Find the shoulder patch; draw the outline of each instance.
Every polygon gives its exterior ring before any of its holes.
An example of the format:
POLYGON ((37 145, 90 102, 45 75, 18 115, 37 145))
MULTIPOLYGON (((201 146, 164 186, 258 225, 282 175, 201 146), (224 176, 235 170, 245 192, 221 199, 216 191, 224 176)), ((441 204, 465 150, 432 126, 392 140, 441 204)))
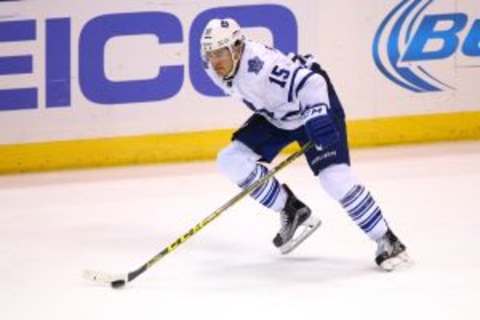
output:
POLYGON ((248 61, 248 72, 251 72, 257 74, 260 72, 264 65, 264 63, 259 57, 255 56, 255 57, 249 60, 248 61))

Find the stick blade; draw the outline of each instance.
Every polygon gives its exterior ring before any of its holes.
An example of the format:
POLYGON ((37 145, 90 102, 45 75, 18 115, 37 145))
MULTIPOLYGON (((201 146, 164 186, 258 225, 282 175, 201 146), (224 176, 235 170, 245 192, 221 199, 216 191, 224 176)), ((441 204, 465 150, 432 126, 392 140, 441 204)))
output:
POLYGON ((108 285, 114 288, 119 288, 124 286, 128 281, 128 275, 118 275, 120 274, 115 275, 98 271, 90 270, 84 270, 82 276, 85 279, 89 281, 104 285, 108 285))

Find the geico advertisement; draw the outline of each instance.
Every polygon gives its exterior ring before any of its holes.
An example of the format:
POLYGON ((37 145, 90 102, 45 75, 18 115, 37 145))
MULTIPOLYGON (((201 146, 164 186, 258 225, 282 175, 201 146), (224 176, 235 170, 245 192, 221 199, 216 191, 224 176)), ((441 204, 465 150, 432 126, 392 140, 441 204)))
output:
POLYGON ((240 23, 248 37, 275 46, 285 52, 313 53, 331 74, 339 90, 350 118, 370 117, 416 113, 455 111, 478 108, 479 95, 472 85, 480 66, 480 12, 478 1, 364 1, 360 2, 340 1, 326 4, 310 1, 228 1, 219 6, 217 1, 164 1, 156 3, 151 1, 45 1, 0 2, 0 140, 1 144, 152 133, 162 133, 230 128, 240 125, 248 115, 248 110, 240 104, 223 95, 206 74, 201 60, 199 42, 201 32, 209 19, 216 17, 232 17, 240 23))

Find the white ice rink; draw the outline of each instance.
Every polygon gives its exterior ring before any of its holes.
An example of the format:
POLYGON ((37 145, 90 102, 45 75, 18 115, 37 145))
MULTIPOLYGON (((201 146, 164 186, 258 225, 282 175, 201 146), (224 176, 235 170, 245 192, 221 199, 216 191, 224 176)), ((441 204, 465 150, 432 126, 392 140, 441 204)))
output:
POLYGON ((233 207, 122 290, 115 290, 86 282, 80 276, 86 267, 120 274, 135 269, 239 191, 217 171, 214 162, 10 176, 0 177, 0 320, 35 319, 91 320, 102 319, 302 319, 435 319, 480 319, 480 147, 480 141, 431 145, 355 150, 352 154, 354 171, 373 192, 392 228, 407 245, 416 264, 409 269, 393 273, 380 272, 373 263, 375 246, 349 219, 339 206, 328 198, 301 158, 278 175, 323 219, 323 226, 289 256, 281 256, 270 242, 279 226, 278 216, 265 210, 247 198, 233 207))

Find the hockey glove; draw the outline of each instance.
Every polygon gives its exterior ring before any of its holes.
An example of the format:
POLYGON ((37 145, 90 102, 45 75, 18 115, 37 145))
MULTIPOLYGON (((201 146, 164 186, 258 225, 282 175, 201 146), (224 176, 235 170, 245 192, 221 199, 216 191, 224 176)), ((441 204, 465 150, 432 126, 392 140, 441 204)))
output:
POLYGON ((311 141, 315 144, 316 149, 320 151, 325 149, 337 143, 339 139, 339 135, 337 130, 329 114, 309 118, 305 123, 306 132, 311 141))

